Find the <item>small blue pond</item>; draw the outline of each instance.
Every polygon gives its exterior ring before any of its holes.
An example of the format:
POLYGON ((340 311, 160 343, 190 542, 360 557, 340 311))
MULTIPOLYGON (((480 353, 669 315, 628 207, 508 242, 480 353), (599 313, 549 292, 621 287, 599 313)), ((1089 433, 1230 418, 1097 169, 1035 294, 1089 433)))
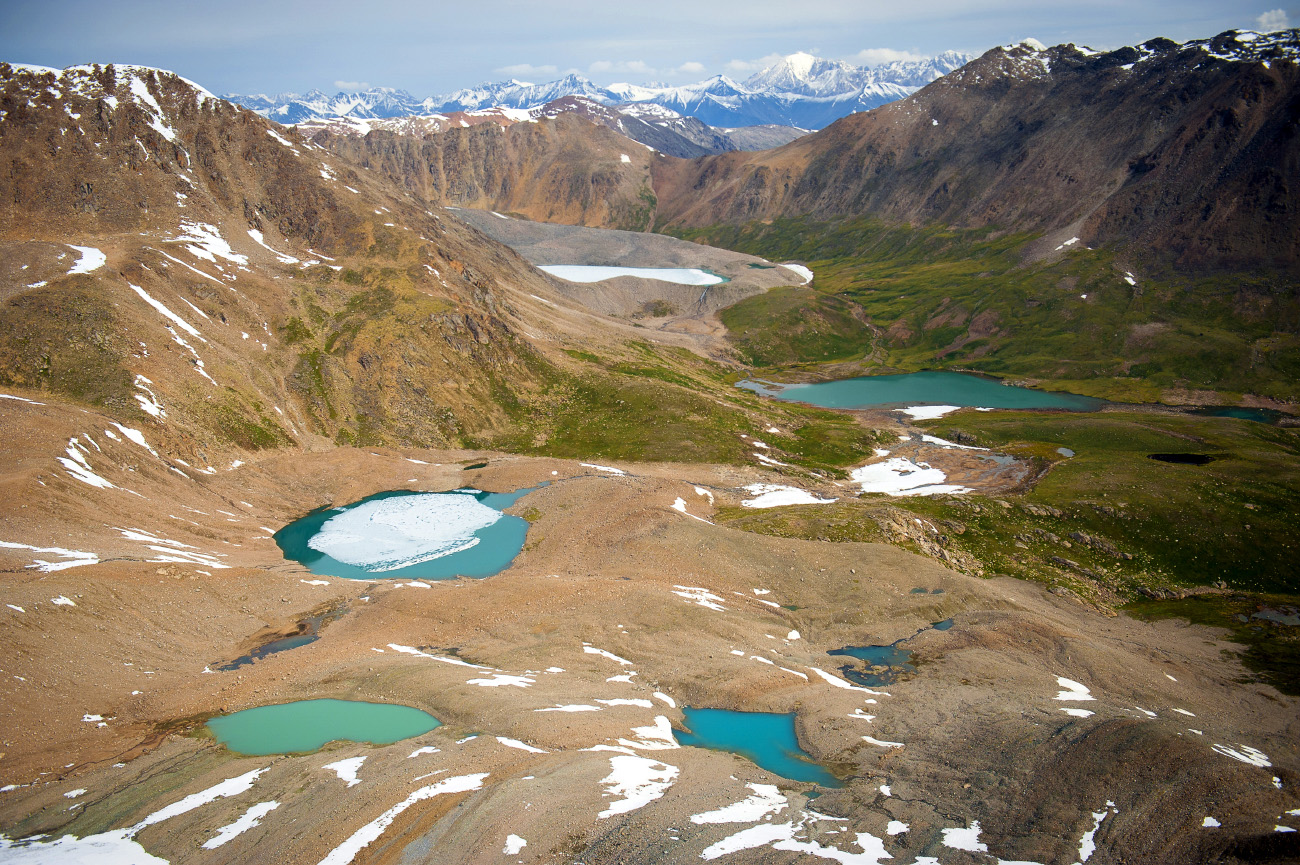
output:
POLYGON ((436 493, 403 490, 378 493, 346 506, 317 510, 276 532, 274 538, 286 557, 299 562, 316 574, 363 580, 390 578, 438 580, 460 576, 480 578, 493 575, 507 568, 522 549, 528 528, 527 520, 499 513, 541 486, 499 494, 467 489, 436 493))
POLYGON ((738 386, 787 401, 803 402, 826 408, 863 408, 885 406, 947 405, 1007 409, 1047 409, 1081 411, 1095 411, 1105 404, 1103 400, 1069 393, 1043 391, 1003 385, 993 380, 967 374, 939 371, 927 371, 907 374, 871 376, 808 384, 779 384, 755 381, 742 381, 738 386))
POLYGON ((317 699, 254 708, 211 719, 207 725, 218 741, 234 752, 253 756, 314 751, 334 740, 388 744, 421 735, 439 726, 440 722, 426 712, 407 706, 328 699, 317 699))
POLYGON ((674 730, 674 735, 680 744, 734 753, 779 776, 793 780, 818 784, 827 787, 841 787, 841 782, 800 748, 796 735, 794 714, 750 712, 684 707, 685 723, 689 731, 674 730))
MULTIPOLYGON (((916 673, 916 668, 911 662, 913 652, 900 646, 904 643, 928 629, 922 629, 919 633, 886 645, 850 646, 828 651, 827 655, 852 657, 863 661, 867 667, 885 667, 889 669, 874 671, 860 669, 852 665, 844 665, 839 668, 842 675, 853 683, 868 687, 877 687, 894 683, 901 673, 916 673)), ((931 623, 930 628, 945 632, 954 626, 954 620, 950 618, 931 623)))

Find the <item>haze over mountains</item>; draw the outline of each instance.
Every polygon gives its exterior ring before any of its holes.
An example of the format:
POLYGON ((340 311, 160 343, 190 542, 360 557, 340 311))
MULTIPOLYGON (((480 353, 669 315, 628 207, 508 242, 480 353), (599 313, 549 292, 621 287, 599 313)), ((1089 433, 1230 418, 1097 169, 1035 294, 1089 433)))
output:
POLYGON ((419 100, 402 90, 379 88, 330 96, 320 91, 273 96, 228 94, 224 97, 285 125, 338 117, 364 120, 481 110, 487 108, 535 109, 562 97, 580 96, 605 105, 656 105, 721 129, 760 125, 779 125, 816 130, 841 117, 899 99, 968 62, 971 56, 949 50, 933 58, 916 61, 896 61, 869 68, 796 52, 739 83, 723 75, 684 86, 614 84, 604 88, 575 73, 542 85, 515 80, 485 84, 419 100))

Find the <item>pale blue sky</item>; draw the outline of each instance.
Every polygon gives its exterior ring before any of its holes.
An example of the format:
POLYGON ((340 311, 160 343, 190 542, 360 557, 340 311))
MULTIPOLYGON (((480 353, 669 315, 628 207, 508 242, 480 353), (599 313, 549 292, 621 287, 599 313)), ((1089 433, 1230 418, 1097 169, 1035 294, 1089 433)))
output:
POLYGON ((66 0, 57 3, 0 0, 0 59, 60 67, 84 62, 128 62, 169 68, 217 92, 274 92, 364 84, 404 88, 418 97, 511 77, 541 82, 574 70, 604 85, 615 81, 684 83, 720 73, 741 79, 775 55, 804 51, 859 63, 953 49, 974 53, 1031 36, 1049 45, 1067 41, 1109 49, 1159 36, 1182 40, 1213 35, 1231 28, 1254 28, 1263 13, 1271 24, 1300 23, 1300 8, 1252 0, 990 0, 974 3, 957 0, 660 0, 632 3, 615 0, 499 0, 411 2, 407 0, 341 3, 336 0, 212 0, 203 4, 186 0, 66 0))

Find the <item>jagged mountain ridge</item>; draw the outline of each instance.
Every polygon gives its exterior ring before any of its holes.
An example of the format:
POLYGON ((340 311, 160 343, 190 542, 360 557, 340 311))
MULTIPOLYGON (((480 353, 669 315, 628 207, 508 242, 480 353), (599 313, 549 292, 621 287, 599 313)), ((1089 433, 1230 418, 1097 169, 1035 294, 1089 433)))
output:
POLYGON ((443 219, 380 178, 360 172, 298 135, 158 69, 109 65, 53 70, 0 64, 0 148, 12 167, 0 181, 0 235, 5 283, 0 299, 0 382, 92 406, 138 428, 160 452, 201 468, 244 452, 296 445, 308 449, 332 442, 457 443, 511 427, 500 397, 526 391, 550 364, 522 332, 546 333, 565 317, 531 297, 555 296, 544 278, 515 254, 453 219, 443 219))
POLYGON ((614 131, 655 151, 682 159, 737 150, 760 150, 786 143, 803 135, 805 131, 783 126, 761 126, 732 129, 715 129, 695 119, 655 105, 634 105, 619 109, 579 96, 565 96, 533 109, 493 108, 437 114, 371 119, 339 117, 305 121, 295 126, 310 136, 322 131, 337 135, 362 137, 373 131, 391 132, 422 139, 453 129, 493 123, 504 127, 572 114, 614 131))
POLYGON ((1294 204, 1293 179, 1300 175, 1300 88, 1297 83, 1300 31, 1265 34, 1234 31, 1181 45, 1163 38, 1105 53, 1064 45, 1049 48, 1028 44, 996 48, 903 101, 841 119, 826 129, 776 149, 755 154, 725 154, 688 162, 656 160, 657 226, 702 226, 795 216, 822 218, 864 214, 893 222, 998 227, 1042 233, 1069 232, 1090 244, 1132 245, 1184 268, 1300 268, 1300 218, 1294 204))
POLYGON ((384 88, 329 96, 317 90, 301 95, 289 93, 274 96, 229 94, 224 97, 286 125, 337 117, 372 119, 471 111, 500 107, 533 110, 562 97, 577 96, 610 106, 655 104, 711 125, 730 128, 774 124, 813 130, 851 112, 865 110, 901 98, 967 62, 970 56, 950 51, 923 61, 896 61, 869 68, 797 54, 784 58, 740 83, 720 75, 695 84, 672 87, 617 84, 602 88, 576 73, 541 85, 515 80, 486 84, 420 100, 403 91, 384 88))

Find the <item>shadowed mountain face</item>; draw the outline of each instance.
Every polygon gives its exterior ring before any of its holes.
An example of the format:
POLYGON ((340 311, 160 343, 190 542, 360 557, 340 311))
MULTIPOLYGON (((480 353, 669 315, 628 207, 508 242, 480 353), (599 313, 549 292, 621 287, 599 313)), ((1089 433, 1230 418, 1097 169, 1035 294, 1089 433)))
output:
POLYGON ((1068 46, 997 48, 907 99, 847 118, 781 148, 756 154, 731 153, 689 162, 656 160, 657 226, 694 227, 797 215, 821 218, 863 214, 891 221, 1077 234, 1086 244, 1128 244, 1154 252, 1179 268, 1300 268, 1300 220, 1290 187, 1300 172, 1300 92, 1297 88, 1300 37, 1295 30, 1265 35, 1232 32, 1183 46, 1163 39, 1101 55, 1068 46))

